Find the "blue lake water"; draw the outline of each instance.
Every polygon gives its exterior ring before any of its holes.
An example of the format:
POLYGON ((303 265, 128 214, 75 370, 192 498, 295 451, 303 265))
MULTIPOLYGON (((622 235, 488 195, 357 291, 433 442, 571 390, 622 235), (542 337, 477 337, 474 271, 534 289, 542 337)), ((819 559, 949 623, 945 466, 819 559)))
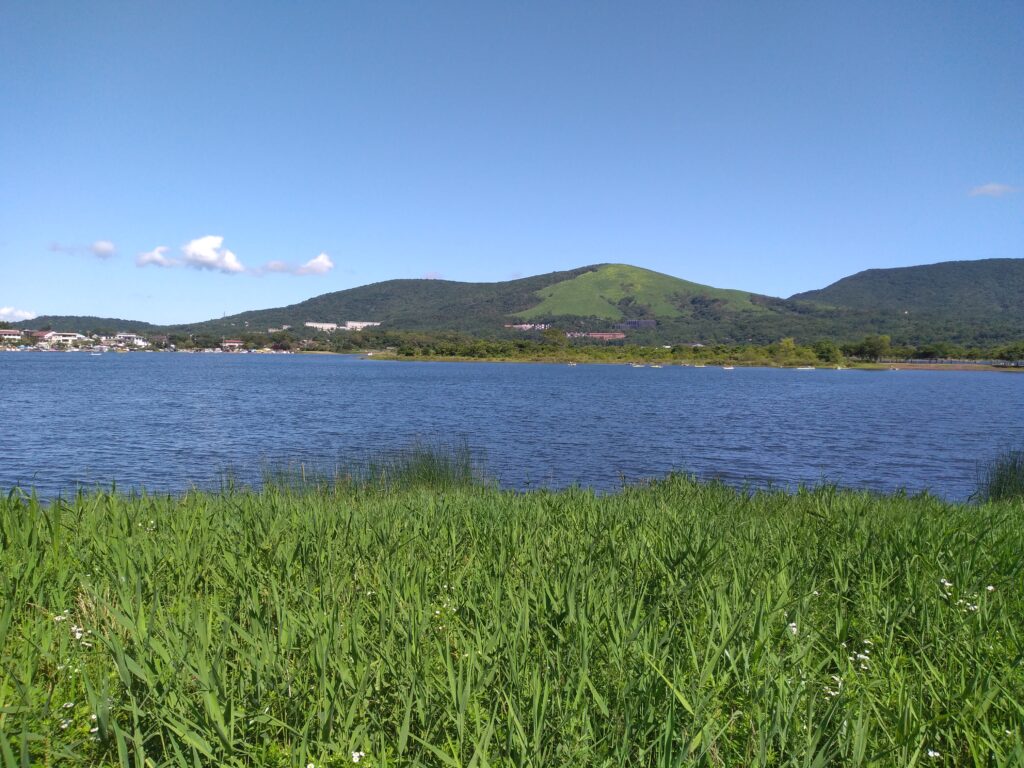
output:
POLYGON ((1024 376, 1007 373, 687 368, 635 369, 628 366, 385 362, 349 356, 299 356, 140 354, 117 355, 0 353, 0 489, 33 487, 46 497, 70 491, 80 484, 181 491, 193 485, 215 487, 229 470, 242 480, 256 480, 264 467, 303 464, 330 467, 422 443, 466 443, 502 486, 521 489, 581 484, 608 491, 627 481, 681 471, 733 483, 788 485, 829 483, 880 490, 928 491, 952 499, 963 499, 975 490, 979 467, 1002 450, 1024 444, 1024 376))

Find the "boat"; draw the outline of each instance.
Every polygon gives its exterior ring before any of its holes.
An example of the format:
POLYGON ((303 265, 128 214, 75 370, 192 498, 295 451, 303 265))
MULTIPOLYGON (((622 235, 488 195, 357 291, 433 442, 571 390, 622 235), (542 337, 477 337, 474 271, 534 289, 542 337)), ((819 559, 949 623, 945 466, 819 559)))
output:
POLYGON ((631 363, 631 367, 636 368, 643 368, 646 366, 643 364, 635 363, 631 363))
POLYGON ((721 370, 734 370, 736 366, 728 365, 723 365, 721 370))
POLYGON ((795 369, 798 370, 815 370, 815 366, 799 366, 795 369))
POLYGON ((92 352, 91 351, 90 356, 102 356, 103 353, 101 352, 92 352))
POLYGON ((659 364, 653 364, 649 366, 652 368, 662 368, 663 366, 659 364))
POLYGON ((568 362, 567 365, 571 367, 574 367, 578 364, 575 362, 568 362))

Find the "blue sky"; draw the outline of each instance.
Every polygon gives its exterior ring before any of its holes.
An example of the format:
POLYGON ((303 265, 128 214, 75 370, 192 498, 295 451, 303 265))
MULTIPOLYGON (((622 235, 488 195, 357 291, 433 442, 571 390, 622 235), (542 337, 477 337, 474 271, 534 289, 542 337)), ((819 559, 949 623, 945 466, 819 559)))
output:
POLYGON ((0 17, 0 314, 95 314, 165 323, 195 321, 249 309, 290 304, 319 294, 388 279, 431 276, 489 282, 600 262, 626 262, 712 285, 789 296, 866 268, 1024 255, 1024 4, 1019 2, 747 3, 155 2, 79 3, 6 0, 0 17))

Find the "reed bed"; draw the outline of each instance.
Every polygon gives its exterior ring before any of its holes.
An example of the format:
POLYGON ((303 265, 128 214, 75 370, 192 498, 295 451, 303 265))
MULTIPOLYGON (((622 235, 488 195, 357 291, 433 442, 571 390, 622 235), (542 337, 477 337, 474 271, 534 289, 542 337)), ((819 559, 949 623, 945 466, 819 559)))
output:
POLYGON ((1024 765, 1024 577, 1024 503, 953 505, 928 497, 885 497, 834 489, 748 493, 676 476, 602 497, 580 489, 519 494, 473 484, 361 483, 281 485, 170 497, 89 493, 49 504, 14 492, 0 504, 0 763, 4 766, 529 766, 881 766, 1024 765))

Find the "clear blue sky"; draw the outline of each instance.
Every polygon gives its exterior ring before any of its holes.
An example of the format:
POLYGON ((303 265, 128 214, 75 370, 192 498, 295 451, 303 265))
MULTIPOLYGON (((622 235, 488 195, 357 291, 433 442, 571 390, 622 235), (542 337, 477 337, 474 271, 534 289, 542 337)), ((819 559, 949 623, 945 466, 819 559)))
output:
POLYGON ((248 309, 285 305, 326 292, 393 278, 436 276, 458 280, 491 281, 602 262, 627 262, 707 284, 784 296, 824 285, 861 269, 1024 254, 1024 2, 618 2, 65 2, 5 0, 0 13, 0 311, 115 316, 163 323, 196 321, 248 309))

